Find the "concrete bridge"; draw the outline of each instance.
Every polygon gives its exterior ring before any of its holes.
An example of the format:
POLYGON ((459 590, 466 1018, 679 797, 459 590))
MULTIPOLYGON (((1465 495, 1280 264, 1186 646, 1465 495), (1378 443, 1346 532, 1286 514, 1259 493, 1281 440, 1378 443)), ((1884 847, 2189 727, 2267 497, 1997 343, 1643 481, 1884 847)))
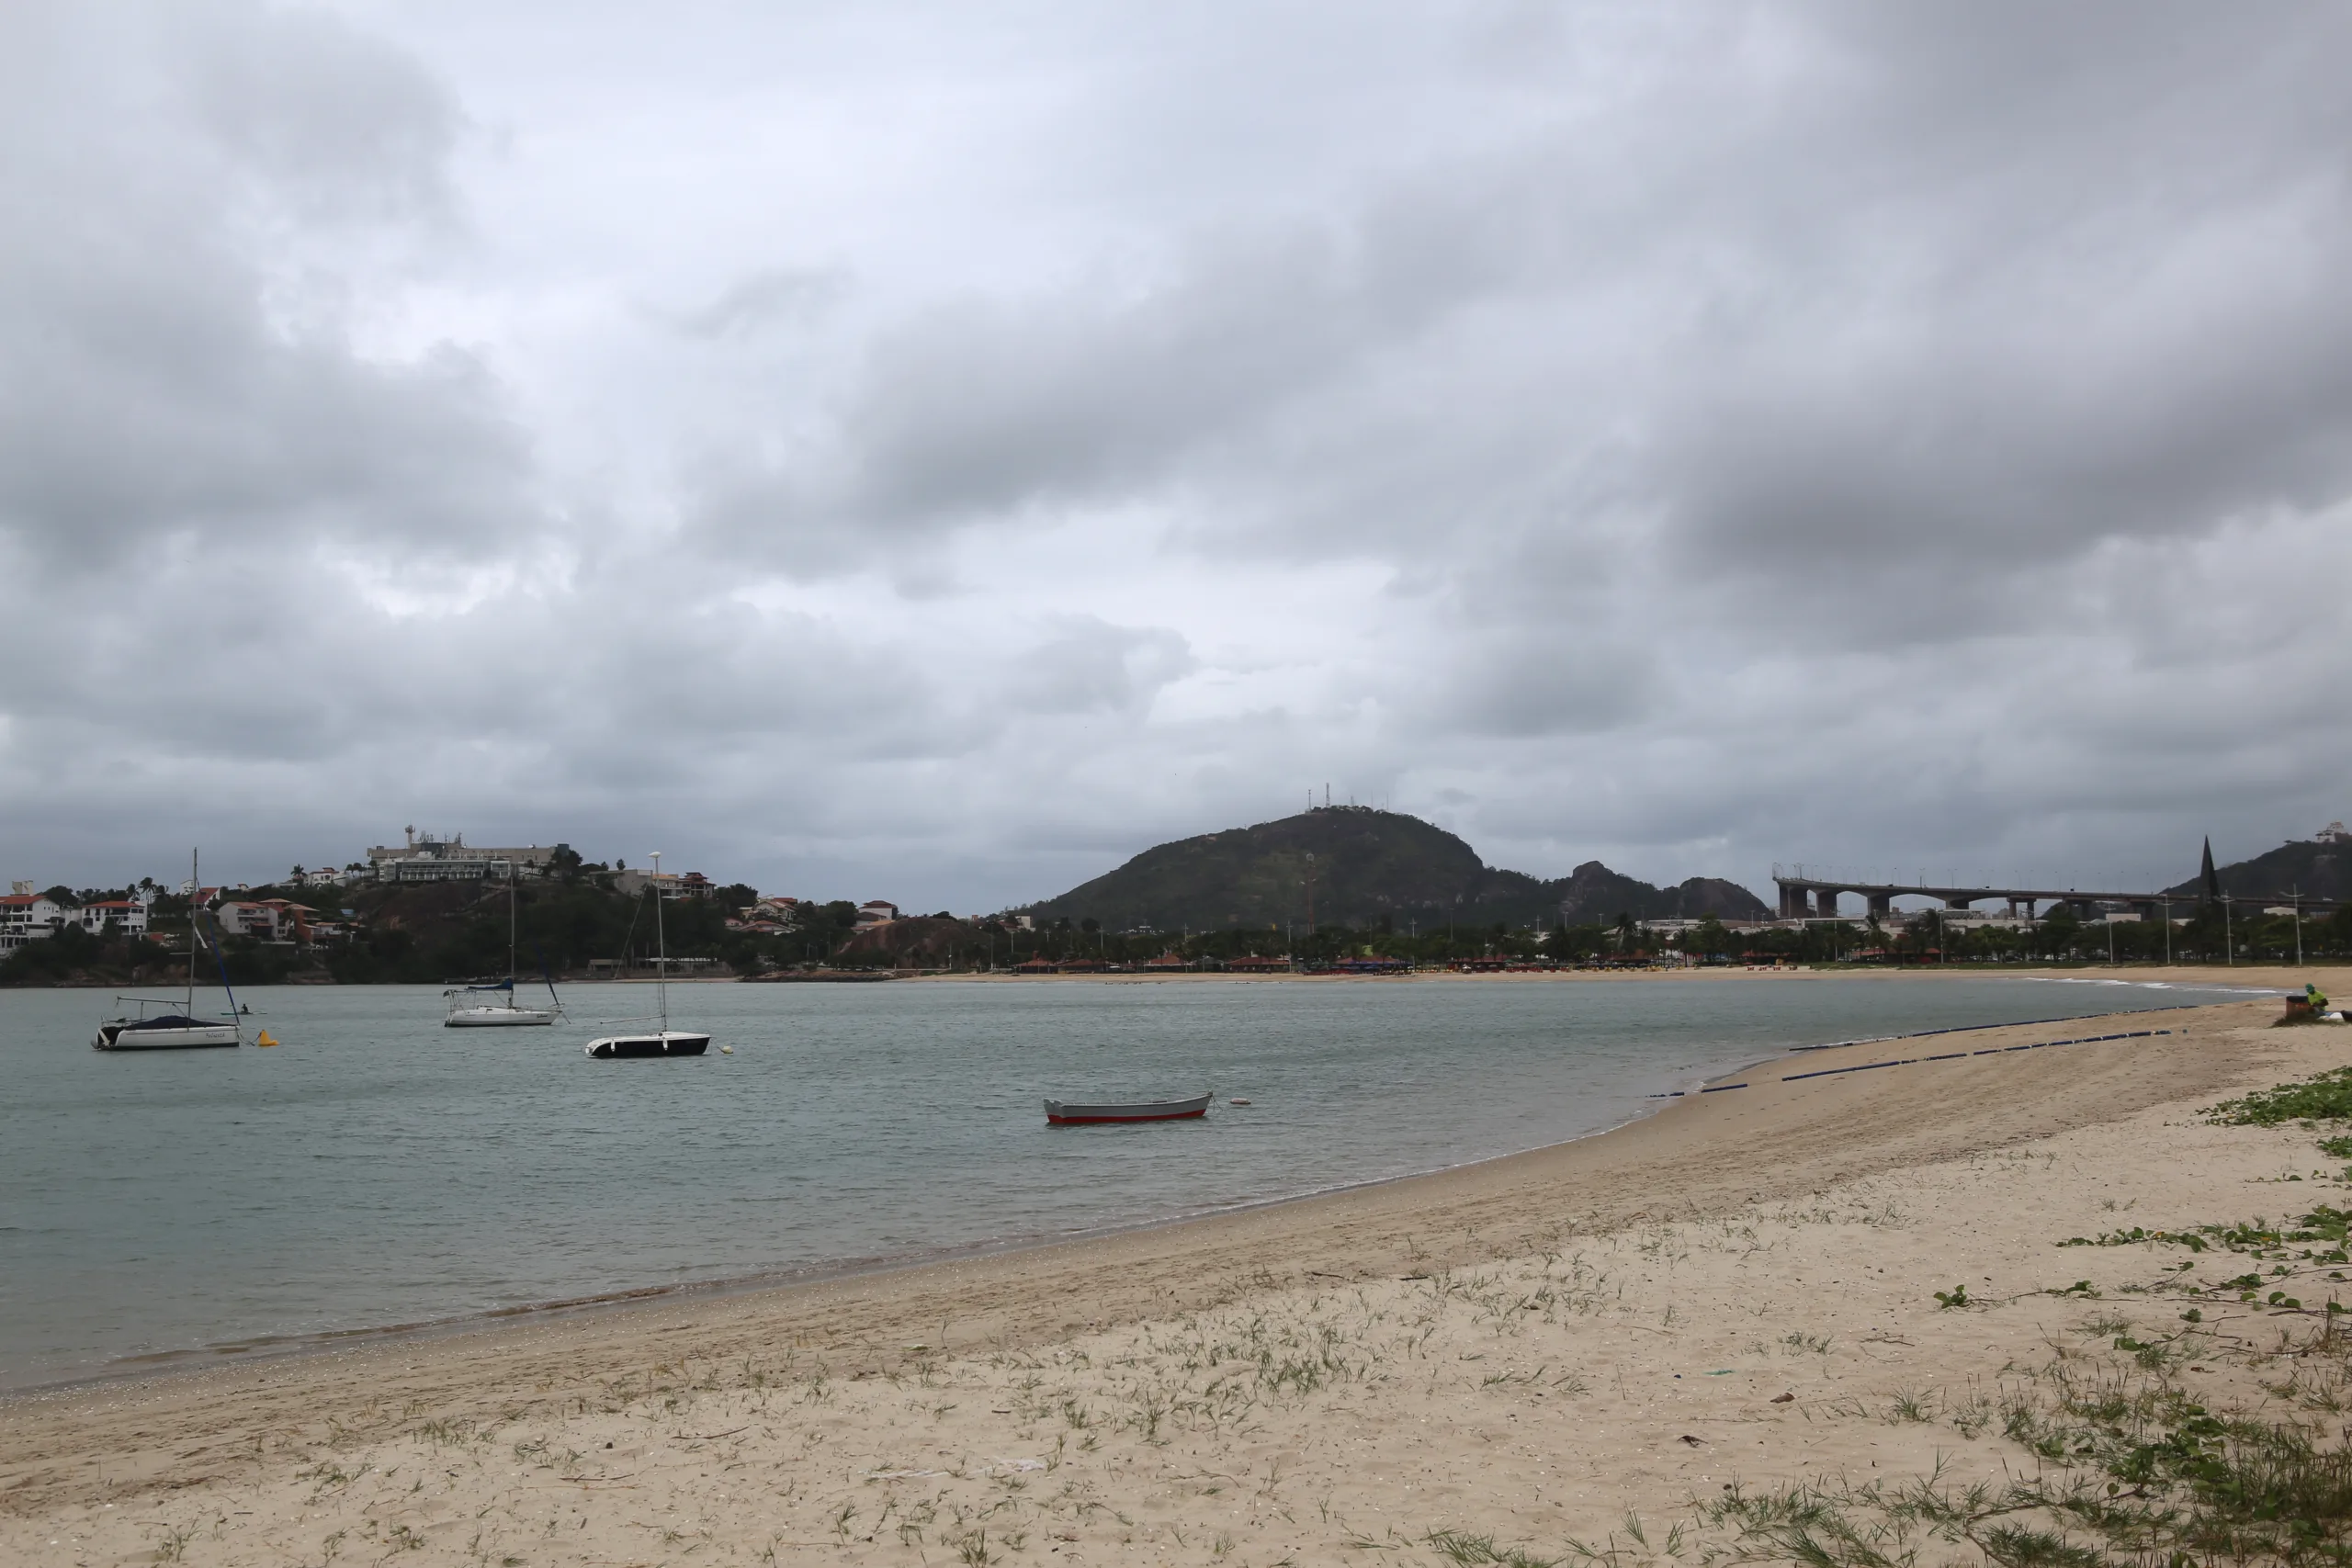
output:
MULTIPOLYGON (((2191 896, 2162 893, 2043 888, 1884 884, 1804 874, 1802 866, 1786 874, 1775 866, 1781 919, 1838 919, 1839 896, 1850 893, 1865 900, 1868 915, 1883 919, 1892 913, 1893 899, 1902 897, 1936 898, 1948 910, 1968 910, 1980 901, 2004 900, 2009 918, 2035 919, 2041 905, 2070 904, 2086 919, 2096 914, 2096 906, 2108 903, 2128 905, 2144 918, 2155 918, 2164 908, 2194 909, 2197 900, 2191 896)), ((2305 912, 2324 916, 2337 908, 2335 901, 2304 898, 2301 902, 2305 912)), ((2294 896, 2284 893, 2259 899, 2233 895, 2231 901, 2263 905, 2291 902, 2294 896)))

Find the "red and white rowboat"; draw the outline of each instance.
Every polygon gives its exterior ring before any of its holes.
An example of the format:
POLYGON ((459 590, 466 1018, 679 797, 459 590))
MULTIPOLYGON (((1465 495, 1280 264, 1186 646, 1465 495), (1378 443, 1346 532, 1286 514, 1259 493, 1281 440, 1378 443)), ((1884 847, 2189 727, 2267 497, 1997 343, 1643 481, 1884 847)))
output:
POLYGON ((1052 1100, 1044 1100, 1046 1118, 1050 1125, 1073 1125, 1134 1122, 1203 1118, 1214 1095, 1206 1093, 1194 1098, 1176 1101, 1092 1104, 1067 1103, 1052 1100))

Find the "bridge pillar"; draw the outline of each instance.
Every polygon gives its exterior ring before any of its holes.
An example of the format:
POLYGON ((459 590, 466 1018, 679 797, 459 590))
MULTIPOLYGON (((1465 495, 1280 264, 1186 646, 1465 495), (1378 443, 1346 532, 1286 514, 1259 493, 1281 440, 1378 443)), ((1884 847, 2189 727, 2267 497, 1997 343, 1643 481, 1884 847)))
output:
POLYGON ((1867 904, 1868 912, 1871 917, 1883 920, 1892 917, 1892 895, 1887 893, 1872 893, 1868 896, 1867 904))
POLYGON ((1838 894, 1836 889, 1822 887, 1815 890, 1816 911, 1821 918, 1835 918, 1838 914, 1838 894))
POLYGON ((1807 896, 1805 888, 1783 884, 1779 889, 1780 904, 1780 917, 1784 919, 1801 918, 1806 913, 1807 896))

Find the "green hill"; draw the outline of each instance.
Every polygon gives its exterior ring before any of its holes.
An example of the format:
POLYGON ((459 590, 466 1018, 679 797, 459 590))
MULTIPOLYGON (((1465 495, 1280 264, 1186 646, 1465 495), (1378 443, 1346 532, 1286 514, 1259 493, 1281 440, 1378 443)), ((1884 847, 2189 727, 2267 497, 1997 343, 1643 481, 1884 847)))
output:
MULTIPOLYGON (((2222 890, 2234 900, 2264 903, 2285 902, 2287 894, 2298 890, 2307 897, 2332 901, 2352 899, 2352 841, 2324 836, 2312 840, 2290 840, 2259 856, 2216 869, 2222 890)), ((2202 890, 2201 877, 2193 877, 2163 891, 2193 901, 2202 890)))
POLYGON ((1611 921, 1622 913, 1645 919, 1715 914, 1726 919, 1764 918, 1770 911, 1749 890, 1721 879, 1693 878, 1676 887, 1658 888, 1588 862, 1566 877, 1549 881, 1486 865, 1465 840, 1414 817, 1358 807, 1329 807, 1271 822, 1160 844, 1069 892, 1018 911, 1043 919, 1096 919, 1108 930, 1208 930, 1306 924, 1310 868, 1316 924, 1428 929, 1449 922, 1524 925, 1611 921))

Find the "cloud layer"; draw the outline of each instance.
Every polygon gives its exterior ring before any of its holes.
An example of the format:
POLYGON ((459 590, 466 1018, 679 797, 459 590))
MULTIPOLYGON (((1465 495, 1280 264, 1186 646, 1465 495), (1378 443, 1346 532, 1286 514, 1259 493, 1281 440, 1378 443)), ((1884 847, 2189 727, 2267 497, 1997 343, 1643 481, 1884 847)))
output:
POLYGON ((1656 881, 1713 874, 1760 886, 1775 859, 2034 880, 2176 880, 2202 832, 2234 855, 2352 812, 2337 705, 2352 494, 2351 22, 2334 6, 1650 6, 1521 1, 1182 14, 1046 3, 942 10, 185 5, 17 6, 0 17, 0 558, 17 650, 0 668, 0 849, 17 876, 93 883, 171 864, 193 838, 250 875, 356 852, 411 822, 638 858, 650 847, 775 888, 972 909, 1052 894, 1159 839, 1281 814, 1315 784, 1433 817, 1501 863, 1552 875, 1593 856, 1656 881))

